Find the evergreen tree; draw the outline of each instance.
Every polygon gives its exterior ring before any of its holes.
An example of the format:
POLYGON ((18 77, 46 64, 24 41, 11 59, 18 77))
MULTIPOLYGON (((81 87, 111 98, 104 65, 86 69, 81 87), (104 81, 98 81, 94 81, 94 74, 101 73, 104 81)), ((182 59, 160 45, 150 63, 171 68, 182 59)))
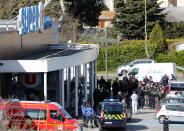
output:
MULTIPOLYGON (((144 22, 145 17, 144 0, 128 0, 125 2, 121 0, 115 2, 116 10, 116 14, 113 20, 113 23, 115 28, 118 32, 122 34, 123 38, 128 39, 144 39, 145 36, 144 31, 144 26, 145 20, 144 22)), ((157 3, 157 0, 147 0, 147 28, 148 34, 150 33, 156 22, 157 22, 162 25, 164 25, 165 14, 161 14, 161 12, 164 10, 160 8, 159 7, 160 3, 157 3)))
POLYGON ((75 18, 78 19, 81 24, 85 24, 89 26, 97 26, 98 24, 99 19, 97 18, 100 16, 102 9, 103 11, 104 5, 102 1, 103 0, 65 0, 66 3, 69 3, 67 7, 67 11, 75 18))
POLYGON ((168 48, 167 42, 166 41, 164 37, 164 35, 162 29, 159 24, 156 24, 153 29, 150 35, 150 38, 148 44, 148 50, 150 57, 155 58, 160 54, 162 53, 166 53, 168 48))

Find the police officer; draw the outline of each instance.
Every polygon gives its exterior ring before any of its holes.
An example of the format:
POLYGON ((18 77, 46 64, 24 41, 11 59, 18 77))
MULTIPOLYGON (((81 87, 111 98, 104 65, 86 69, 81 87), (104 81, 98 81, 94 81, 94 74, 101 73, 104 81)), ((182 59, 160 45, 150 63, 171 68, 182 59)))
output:
POLYGON ((113 83, 112 85, 113 97, 115 99, 118 93, 118 78, 116 78, 116 79, 113 83))
POLYGON ((169 116, 165 116, 167 117, 164 117, 163 122, 163 131, 169 131, 169 119, 168 121, 169 116))
POLYGON ((92 122, 93 118, 94 112, 91 106, 90 105, 89 103, 88 105, 85 109, 86 123, 86 127, 88 127, 88 123, 90 120, 90 124, 92 128, 93 126, 93 120, 92 122))
POLYGON ((154 109, 155 105, 155 93, 156 93, 154 88, 152 88, 150 95, 150 109, 154 109))
POLYGON ((99 79, 100 89, 101 89, 105 87, 106 85, 106 81, 103 77, 102 75, 100 81, 99 79))

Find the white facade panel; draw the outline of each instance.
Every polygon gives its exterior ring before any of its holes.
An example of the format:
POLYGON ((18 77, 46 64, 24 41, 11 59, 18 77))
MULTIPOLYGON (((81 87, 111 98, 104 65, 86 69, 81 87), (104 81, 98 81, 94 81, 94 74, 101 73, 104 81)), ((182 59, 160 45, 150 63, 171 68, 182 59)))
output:
MULTIPOLYGON (((73 54, 66 56, 54 57, 42 59, 30 60, 0 60, 0 73, 8 73, 25 72, 29 73, 40 72, 47 72, 59 70, 75 66, 78 66, 83 64, 88 63, 97 59, 99 52, 99 46, 97 45, 84 45, 90 47, 87 49, 77 49, 76 47, 76 50, 80 50, 79 51, 73 54)), ((79 46, 81 46, 80 44, 79 46)))
POLYGON ((0 60, 0 72, 3 73, 7 73, 22 72, 47 72, 47 61, 45 60, 0 60))

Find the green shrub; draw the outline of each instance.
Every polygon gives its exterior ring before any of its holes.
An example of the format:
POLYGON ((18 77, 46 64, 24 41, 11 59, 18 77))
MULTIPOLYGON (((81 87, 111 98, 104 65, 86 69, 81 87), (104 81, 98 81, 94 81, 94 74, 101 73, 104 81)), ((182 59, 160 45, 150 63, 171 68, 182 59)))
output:
POLYGON ((166 24, 164 33, 166 38, 172 39, 179 38, 183 38, 184 36, 184 22, 178 22, 180 23, 176 22, 171 22, 173 23, 168 23, 166 24))
POLYGON ((159 55, 158 54, 162 53, 166 53, 168 48, 167 42, 165 40, 164 35, 162 29, 159 24, 156 24, 153 29, 150 35, 150 38, 148 44, 148 49, 149 55, 151 58, 155 58, 159 55))

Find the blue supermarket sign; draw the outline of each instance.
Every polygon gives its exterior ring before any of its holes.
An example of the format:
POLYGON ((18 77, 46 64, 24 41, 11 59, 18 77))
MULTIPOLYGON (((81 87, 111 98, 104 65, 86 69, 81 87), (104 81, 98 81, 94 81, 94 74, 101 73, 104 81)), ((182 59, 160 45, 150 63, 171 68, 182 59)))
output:
POLYGON ((40 1, 38 6, 33 6, 25 8, 23 8, 19 9, 18 24, 18 30, 20 35, 29 34, 27 33, 34 32, 43 32, 44 26, 44 6, 42 2, 41 3, 40 1))

